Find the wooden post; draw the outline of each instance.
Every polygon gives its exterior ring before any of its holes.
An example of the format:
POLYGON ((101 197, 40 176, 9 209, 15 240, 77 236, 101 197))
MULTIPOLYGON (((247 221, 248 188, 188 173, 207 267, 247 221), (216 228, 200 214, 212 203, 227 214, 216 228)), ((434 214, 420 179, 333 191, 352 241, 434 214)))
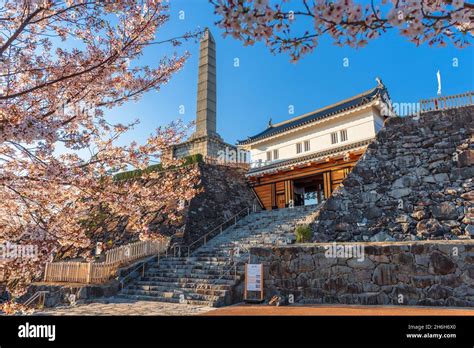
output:
POLYGON ((60 281, 64 281, 66 279, 63 279, 63 277, 65 273, 65 264, 63 261, 61 264, 61 269, 59 279, 60 277, 60 281))
POLYGON ((244 299, 245 299, 249 298, 247 296, 247 272, 248 264, 245 264, 245 272, 244 289, 244 299))
POLYGON ((328 199, 330 196, 332 192, 331 173, 332 172, 328 171, 323 173, 324 185, 324 193, 325 199, 328 199))
POLYGON ((270 206, 271 204, 271 209, 274 209, 275 206, 276 208, 278 204, 276 194, 276 183, 272 183, 271 185, 270 183, 271 193, 271 201, 270 206))
POLYGON ((48 279, 49 263, 46 263, 44 278, 44 281, 47 282, 48 280, 48 279))
POLYGON ((86 282, 89 284, 91 283, 92 275, 92 263, 90 263, 92 262, 88 263, 87 270, 87 278, 86 282))
POLYGON ((294 195, 293 180, 286 180, 284 181, 285 199, 285 204, 288 208, 290 201, 294 201, 294 195))

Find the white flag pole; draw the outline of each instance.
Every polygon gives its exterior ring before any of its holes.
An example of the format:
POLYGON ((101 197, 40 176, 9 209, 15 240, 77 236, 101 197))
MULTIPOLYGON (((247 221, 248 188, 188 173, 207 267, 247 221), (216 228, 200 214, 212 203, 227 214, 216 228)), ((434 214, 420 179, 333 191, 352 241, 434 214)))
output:
POLYGON ((440 95, 441 95, 441 77, 440 72, 438 69, 437 73, 438 89, 437 94, 440 95))

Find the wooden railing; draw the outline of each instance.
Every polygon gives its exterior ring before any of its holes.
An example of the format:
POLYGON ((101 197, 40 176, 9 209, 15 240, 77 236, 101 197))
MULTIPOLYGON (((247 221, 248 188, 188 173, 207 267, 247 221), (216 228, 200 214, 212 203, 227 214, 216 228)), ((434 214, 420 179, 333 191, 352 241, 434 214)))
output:
POLYGON ((430 111, 443 110, 462 107, 465 106, 473 105, 474 92, 466 92, 466 93, 448 96, 429 99, 421 100, 420 103, 420 111, 421 113, 430 111))
POLYGON ((106 261, 94 263, 78 262, 61 262, 47 263, 44 276, 44 282, 63 282, 86 283, 103 283, 113 277, 120 266, 144 257, 165 253, 168 247, 169 241, 145 241, 137 242, 112 249, 106 252, 106 261))

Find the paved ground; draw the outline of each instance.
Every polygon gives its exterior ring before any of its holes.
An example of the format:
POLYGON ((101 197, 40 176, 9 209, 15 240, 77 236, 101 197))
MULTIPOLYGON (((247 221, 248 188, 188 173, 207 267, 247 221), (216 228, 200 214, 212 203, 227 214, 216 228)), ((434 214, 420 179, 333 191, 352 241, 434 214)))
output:
POLYGON ((110 303, 99 302, 88 304, 78 305, 70 307, 59 307, 52 309, 47 309, 41 312, 35 312, 36 315, 72 316, 102 316, 125 315, 148 316, 159 315, 163 316, 178 315, 182 316, 195 315, 214 310, 216 308, 182 304, 146 301, 132 301, 120 299, 106 299, 110 303))
POLYGON ((398 315, 405 316, 474 316, 474 308, 419 307, 376 306, 310 305, 305 306, 297 305, 279 307, 264 305, 254 305, 240 304, 216 309, 211 307, 159 302, 135 301, 120 299, 108 299, 100 302, 70 307, 60 307, 35 313, 36 315, 73 316, 77 315, 98 316, 116 315, 147 316, 159 315, 164 316, 178 315, 183 316, 194 315, 217 316, 247 316, 270 315, 290 315, 355 316, 394 316, 398 315))
POLYGON ((277 306, 236 304, 232 306, 219 308, 214 311, 200 314, 210 316, 248 316, 271 315, 296 315, 300 316, 304 315, 313 316, 317 315, 326 316, 398 316, 426 316, 430 315, 437 316, 474 316, 474 308, 462 308, 458 309, 442 307, 408 307, 386 306, 376 306, 326 305, 309 305, 305 306, 297 305, 275 307, 277 306))

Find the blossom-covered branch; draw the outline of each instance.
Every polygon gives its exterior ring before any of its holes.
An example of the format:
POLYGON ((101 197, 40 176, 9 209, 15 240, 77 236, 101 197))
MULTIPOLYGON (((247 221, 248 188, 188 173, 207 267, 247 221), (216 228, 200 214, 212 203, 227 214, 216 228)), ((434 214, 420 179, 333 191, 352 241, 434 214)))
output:
POLYGON ((157 30, 169 19, 169 8, 165 2, 153 0, 130 1, 43 1, 3 1, 0 10, 0 244, 12 242, 22 245, 34 245, 38 251, 35 258, 24 259, 17 257, 0 260, 0 272, 8 280, 10 289, 20 293, 28 282, 40 275, 46 261, 52 260, 57 250, 63 247, 73 247, 84 251, 84 257, 90 257, 91 241, 84 224, 100 210, 115 216, 127 216, 127 229, 144 238, 154 238, 146 229, 152 211, 166 210, 166 202, 191 199, 195 193, 196 179, 192 169, 185 175, 177 172, 157 173, 144 171, 140 179, 117 182, 112 178, 115 173, 131 168, 143 169, 153 162, 161 162, 165 168, 181 162, 162 156, 170 145, 181 141, 188 128, 179 121, 157 129, 144 144, 117 145, 121 135, 136 124, 122 124, 112 117, 105 117, 105 110, 118 106, 129 100, 136 100, 147 91, 156 90, 168 82, 172 75, 181 69, 187 58, 187 54, 162 57, 154 67, 140 65, 138 61, 147 45, 168 41, 174 46, 187 39, 195 37, 200 33, 184 33, 175 39, 156 39, 157 30))
POLYGON ((461 0, 394 0, 370 1, 340 0, 333 1, 325 0, 299 0, 295 1, 287 0, 278 1, 260 0, 209 0, 215 5, 215 12, 219 17, 217 24, 225 30, 225 34, 242 41, 248 46, 262 40, 275 53, 289 53, 293 61, 300 59, 303 55, 313 51, 317 46, 321 37, 328 34, 336 44, 342 46, 363 47, 371 40, 377 38, 389 30, 395 28, 410 41, 418 45, 424 43, 443 46, 450 42, 459 47, 466 47, 472 39, 474 27, 474 4, 461 0))

